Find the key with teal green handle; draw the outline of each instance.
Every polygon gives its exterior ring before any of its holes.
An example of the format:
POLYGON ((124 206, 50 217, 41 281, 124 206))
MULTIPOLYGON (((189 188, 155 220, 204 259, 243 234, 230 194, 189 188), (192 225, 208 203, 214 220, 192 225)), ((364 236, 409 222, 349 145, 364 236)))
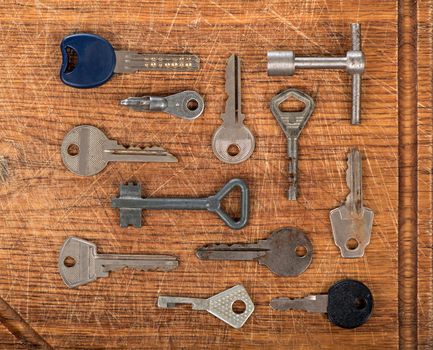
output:
POLYGON ((60 73, 60 77, 63 83, 69 86, 77 88, 91 88, 100 86, 110 80, 114 73, 133 73, 140 70, 151 71, 173 71, 184 72, 195 71, 199 69, 200 61, 198 56, 189 54, 143 54, 127 51, 116 51, 107 40, 97 35, 86 33, 78 33, 67 36, 63 39, 60 45, 62 56, 62 63, 60 73))

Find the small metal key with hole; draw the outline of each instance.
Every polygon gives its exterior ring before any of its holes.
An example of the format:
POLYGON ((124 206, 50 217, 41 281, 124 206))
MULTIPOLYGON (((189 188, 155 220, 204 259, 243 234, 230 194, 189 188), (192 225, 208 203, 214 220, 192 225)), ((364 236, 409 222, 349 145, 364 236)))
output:
POLYGON ((235 54, 228 59, 225 78, 226 80, 225 87, 228 97, 226 102, 225 111, 221 116, 223 123, 216 131, 213 136, 212 143, 213 153, 223 162, 233 164, 241 163, 249 158, 253 152, 255 147, 255 138, 251 131, 244 124, 245 117, 241 110, 241 61, 235 54))
POLYGON ((250 244, 234 244, 230 245, 224 244, 214 244, 202 247, 196 251, 197 257, 204 260, 254 260, 259 262, 259 264, 267 266, 274 274, 281 276, 297 276, 304 272, 309 266, 311 262, 313 253, 313 248, 311 243, 307 236, 301 231, 295 228, 284 228, 275 231, 266 239, 250 244))
POLYGON ((145 148, 131 147, 126 148, 115 140, 108 139, 106 135, 99 129, 90 125, 82 125, 74 128, 65 135, 61 148, 61 154, 63 162, 70 171, 78 175, 85 176, 89 176, 94 175, 100 172, 107 166, 108 162, 177 162, 177 158, 162 148, 154 146, 145 148))
POLYGON ((141 185, 132 183, 120 184, 120 196, 112 199, 112 208, 120 208, 120 226, 125 227, 132 225, 138 228, 142 225, 142 209, 167 210, 207 210, 211 212, 215 212, 224 222, 228 226, 233 229, 241 229, 247 224, 249 213, 249 205, 248 186, 242 179, 232 179, 223 186, 215 195, 205 198, 141 198, 141 185), (225 196, 236 187, 240 188, 241 192, 240 205, 241 203, 240 214, 240 218, 237 220, 230 217, 221 207, 221 203, 225 196))
POLYGON ((112 77, 114 73, 134 73, 140 70, 153 71, 183 71, 188 72, 198 70, 200 61, 198 56, 189 54, 140 54, 135 52, 114 50, 111 44, 105 39, 97 35, 86 33, 77 33, 65 37, 62 41, 60 45, 62 56, 62 63, 60 73, 60 77, 63 83, 69 86, 77 88, 91 88, 101 86, 112 77))
POLYGON ((288 200, 296 200, 298 191, 298 176, 297 172, 298 164, 298 139, 304 127, 308 121, 314 110, 315 104, 311 96, 297 89, 287 89, 274 97, 271 101, 270 106, 272 114, 273 114, 286 136, 288 141, 288 151, 289 165, 288 169, 289 181, 288 200), (293 111, 285 112, 281 111, 280 106, 283 102, 290 99, 294 99, 302 102, 305 106, 302 111, 293 111))
POLYGON ((121 101, 121 105, 126 106, 135 111, 161 111, 184 119, 191 120, 198 118, 203 113, 204 107, 204 102, 201 95, 194 91, 184 91, 173 95, 163 97, 155 96, 130 97, 121 101))
POLYGON ((348 168, 346 174, 346 181, 350 191, 343 205, 330 211, 330 219, 335 243, 339 248, 342 256, 346 258, 356 258, 364 256, 365 248, 369 245, 374 216, 374 214, 372 210, 363 206, 362 179, 362 154, 356 149, 352 149, 348 155, 348 168))
POLYGON ((355 280, 347 279, 337 282, 329 288, 328 294, 310 295, 306 297, 293 299, 285 298, 277 298, 272 300, 270 304, 273 309, 278 310, 302 310, 315 313, 326 313, 329 321, 342 328, 352 329, 358 327, 368 321, 373 309, 373 296, 369 288, 361 282, 355 280))
POLYGON ((101 277, 108 277, 109 272, 116 271, 127 267, 147 271, 169 271, 178 267, 178 261, 176 257, 167 255, 131 255, 109 254, 98 254, 97 249, 95 244, 79 238, 73 237, 69 237, 64 243, 60 252, 58 264, 60 274, 65 284, 70 288, 74 288, 91 282, 101 277))
POLYGON ((207 299, 183 297, 161 296, 158 297, 158 307, 163 308, 172 308, 179 304, 191 304, 193 310, 200 310, 207 311, 226 323, 235 328, 241 328, 252 314, 254 310, 254 305, 245 288, 241 285, 237 285, 207 299), (234 308, 235 303, 241 304, 240 306, 245 308, 238 310, 234 308))

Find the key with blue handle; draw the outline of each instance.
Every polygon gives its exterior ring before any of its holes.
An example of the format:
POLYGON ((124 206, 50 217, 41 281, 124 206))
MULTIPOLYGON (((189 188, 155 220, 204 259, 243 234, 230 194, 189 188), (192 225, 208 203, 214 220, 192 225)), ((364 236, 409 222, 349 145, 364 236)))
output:
POLYGON ((200 61, 198 56, 189 54, 144 54, 128 51, 116 51, 109 42, 103 38, 94 34, 84 33, 77 33, 65 37, 60 44, 62 55, 62 63, 60 73, 60 77, 63 83, 69 86, 77 88, 91 88, 100 86, 112 78, 114 73, 133 73, 140 70, 153 71, 174 71, 185 72, 198 70, 200 61))

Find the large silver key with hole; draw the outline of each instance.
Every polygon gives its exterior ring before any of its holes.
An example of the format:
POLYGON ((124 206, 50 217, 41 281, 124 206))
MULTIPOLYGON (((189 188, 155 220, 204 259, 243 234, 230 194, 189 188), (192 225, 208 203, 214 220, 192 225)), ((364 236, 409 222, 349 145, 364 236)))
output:
POLYGON ((108 277, 109 272, 119 270, 127 267, 147 271, 169 271, 175 269, 178 265, 178 261, 176 257, 167 255, 131 255, 109 254, 98 254, 97 249, 95 244, 79 238, 73 237, 69 237, 64 243, 60 252, 58 264, 60 274, 65 284, 70 288, 74 288, 91 282, 101 277, 108 277))
POLYGON ((226 102, 225 111, 221 116, 223 123, 216 131, 213 136, 212 145, 214 154, 223 162, 231 164, 241 163, 249 158, 253 152, 255 147, 255 139, 253 134, 244 124, 245 117, 241 110, 241 61, 235 54, 228 59, 225 78, 226 80, 225 87, 228 97, 226 102))
POLYGON ((183 297, 161 296, 158 297, 158 307, 163 308, 172 308, 179 304, 191 304, 193 310, 200 310, 207 311, 226 323, 235 328, 241 328, 252 314, 254 310, 254 305, 245 288, 241 285, 237 285, 207 299, 183 297), (242 312, 238 312, 232 308, 235 302, 243 303, 245 308, 242 312))
POLYGON ((203 113, 204 107, 204 102, 201 95, 194 91, 185 91, 165 97, 155 96, 130 97, 121 101, 121 105, 126 106, 136 111, 161 111, 178 117, 183 119, 192 120, 198 118, 203 113))
POLYGON ((346 258, 356 258, 364 256, 365 249, 370 243, 371 232, 373 223, 374 214, 372 210, 363 206, 362 181, 362 155, 357 149, 353 149, 349 152, 348 159, 348 168, 346 174, 346 181, 350 191, 343 205, 330 211, 330 219, 335 243, 339 248, 342 256, 346 258))
POLYGON ((65 135, 61 148, 61 154, 63 162, 70 171, 78 175, 85 176, 89 176, 97 174, 105 168, 109 162, 177 162, 177 158, 161 147, 156 146, 143 148, 133 147, 126 148, 115 140, 110 139, 99 129, 90 125, 82 125, 74 128, 65 135))
POLYGON ((311 243, 307 236, 301 231, 295 228, 283 228, 272 233, 268 238, 252 244, 234 244, 230 245, 224 244, 214 244, 202 247, 195 252, 198 258, 205 260, 249 260, 258 261, 259 264, 267 266, 274 274, 281 276, 297 276, 304 272, 311 263, 313 252, 313 248, 311 243))
POLYGON ((298 164, 298 140, 301 132, 311 116, 314 110, 315 104, 311 96, 297 89, 287 89, 274 97, 271 101, 270 105, 271 111, 285 134, 288 142, 288 157, 289 161, 288 172, 289 185, 288 196, 288 200, 296 200, 298 191, 298 176, 297 172, 298 164), (281 111, 280 106, 282 103, 291 98, 298 100, 304 104, 305 108, 301 111, 293 111, 285 112, 281 111))

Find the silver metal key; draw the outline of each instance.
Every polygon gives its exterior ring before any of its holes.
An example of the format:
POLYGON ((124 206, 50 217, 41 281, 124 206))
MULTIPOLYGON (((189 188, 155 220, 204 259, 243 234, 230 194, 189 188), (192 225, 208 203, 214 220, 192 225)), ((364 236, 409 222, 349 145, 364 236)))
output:
POLYGON ((363 256, 366 248, 370 242, 371 233, 373 222, 374 214, 372 210, 363 206, 362 181, 362 156, 358 149, 352 149, 348 155, 348 168, 346 174, 346 181, 350 191, 343 205, 330 211, 330 219, 335 243, 339 248, 342 256, 346 258, 357 258, 363 256))
POLYGON ((250 260, 259 262, 259 264, 267 266, 274 274, 281 276, 297 276, 304 272, 309 266, 311 262, 313 253, 313 247, 307 236, 301 231, 295 228, 284 228, 273 232, 267 239, 261 240, 251 244, 234 244, 230 245, 224 244, 216 244, 208 245, 198 249, 196 252, 197 257, 204 260, 233 260, 237 261, 250 260))
POLYGON ((271 111, 274 116, 287 137, 288 143, 288 157, 289 161, 288 174, 289 183, 288 198, 290 200, 296 200, 298 191, 298 176, 297 172, 298 164, 298 140, 301 132, 311 116, 314 110, 315 104, 311 96, 297 89, 287 89, 274 97, 271 101, 270 105, 271 111), (291 98, 292 98, 304 103, 305 107, 302 111, 291 111, 285 112, 281 111, 280 106, 282 103, 291 98))
POLYGON ((178 261, 176 257, 167 255, 131 255, 109 254, 98 254, 97 249, 95 244, 79 238, 73 237, 69 237, 64 243, 60 252, 58 264, 60 274, 65 284, 70 288, 74 288, 91 282, 101 277, 108 277, 109 272, 119 270, 127 267, 147 271, 169 271, 178 267, 178 261))
POLYGON ((228 97, 226 102, 225 111, 221 116, 223 123, 216 131, 213 136, 212 145, 214 154, 223 162, 231 164, 241 163, 249 158, 253 152, 255 147, 255 139, 253 134, 244 124, 245 117, 241 110, 241 61, 235 54, 228 59, 225 78, 226 82, 225 87, 228 97))
POLYGON ((97 174, 105 168, 109 162, 177 162, 177 158, 162 148, 157 146, 143 148, 133 147, 126 148, 115 140, 108 139, 106 135, 99 129, 90 125, 82 125, 74 128, 65 135, 61 148, 61 154, 63 162, 70 171, 78 175, 85 176, 89 176, 97 174))
POLYGON ((194 91, 184 91, 173 95, 163 97, 157 96, 130 97, 121 101, 121 105, 126 106, 136 111, 161 111, 184 119, 191 120, 198 118, 203 113, 204 107, 204 102, 201 95, 194 91))
POLYGON ((251 299, 246 290, 242 285, 237 285, 207 299, 183 297, 161 296, 158 297, 158 307, 163 308, 172 308, 179 304, 191 304, 193 310, 200 310, 207 311, 226 323, 235 328, 241 328, 252 314, 254 310, 254 304, 251 299), (234 310, 233 305, 237 302, 244 303, 244 310, 240 311, 234 310))

